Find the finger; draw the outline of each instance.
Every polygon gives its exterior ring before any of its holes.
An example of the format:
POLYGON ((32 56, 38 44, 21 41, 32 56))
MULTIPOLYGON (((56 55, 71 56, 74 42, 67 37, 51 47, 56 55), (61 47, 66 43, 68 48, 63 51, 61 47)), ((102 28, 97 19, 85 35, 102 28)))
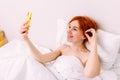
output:
POLYGON ((23 26, 27 24, 27 21, 23 23, 23 26))
POLYGON ((21 29, 25 29, 29 30, 29 27, 21 27, 21 29))
POLYGON ((21 29, 21 31, 28 31, 30 29, 26 28, 22 28, 24 29, 21 29))
POLYGON ((31 27, 28 25, 28 21, 27 21, 23 23, 22 26, 23 27, 31 27))
POLYGON ((87 33, 86 31, 85 34, 86 38, 88 38, 89 40, 90 37, 87 33))
POLYGON ((20 34, 28 32, 28 29, 22 29, 20 32, 22 33, 20 34))
POLYGON ((31 27, 27 25, 23 25, 23 26, 20 27, 22 28, 27 28, 31 27))
POLYGON ((20 35, 27 35, 29 33, 27 32, 23 33, 20 35))
POLYGON ((23 25, 20 29, 20 31, 25 30, 29 30, 29 27, 25 27, 23 25))
POLYGON ((21 32, 21 34, 27 34, 28 32, 29 31, 25 31, 21 32))
POLYGON ((28 33, 25 33, 20 36, 25 37, 26 37, 28 33))
POLYGON ((84 32, 89 34, 90 32, 91 36, 95 34, 95 32, 96 34, 95 29, 89 29, 91 30, 87 30, 84 32))
POLYGON ((91 28, 87 30, 85 31, 87 32, 91 32, 96 31, 92 28, 91 28))

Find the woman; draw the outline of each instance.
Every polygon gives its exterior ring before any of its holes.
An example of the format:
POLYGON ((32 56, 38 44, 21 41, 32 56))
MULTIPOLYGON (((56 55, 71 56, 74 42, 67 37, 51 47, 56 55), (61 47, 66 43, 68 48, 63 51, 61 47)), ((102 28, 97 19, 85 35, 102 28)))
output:
MULTIPOLYGON (((49 62, 55 60, 56 60, 55 64, 56 68, 56 72, 57 70, 59 74, 60 72, 62 76, 68 78, 65 76, 63 76, 62 72, 59 71, 58 67, 62 68, 64 67, 59 67, 62 65, 59 65, 59 62, 61 62, 60 64, 62 64, 64 63, 64 59, 67 60, 64 58, 68 58, 68 62, 65 63, 67 64, 71 64, 72 68, 75 68, 72 66, 74 66, 78 65, 83 67, 84 68, 80 71, 82 72, 84 77, 92 78, 100 74, 100 62, 99 57, 97 51, 97 36, 96 29, 97 31, 97 26, 95 22, 89 18, 85 16, 75 16, 69 21, 67 29, 67 41, 71 43, 71 45, 62 45, 56 50, 47 54, 44 54, 44 55, 38 50, 36 48, 32 43, 28 37, 29 27, 26 23, 22 26, 21 27, 21 34, 24 40, 27 44, 29 48, 35 59, 41 63, 44 63, 49 62), (80 65, 77 63, 73 65, 70 63, 70 60, 74 62, 75 59, 75 61, 79 60, 79 61, 81 65, 80 65), (87 43, 89 43, 91 46, 91 50, 88 50, 85 45, 87 43), (57 62, 57 67, 56 65, 57 62)), ((69 72, 69 74, 73 74, 71 73, 69 72)), ((79 66, 78 70, 80 68, 79 66)), ((73 78, 72 76, 71 80, 73 78)), ((68 67, 67 65, 66 67, 68 67)), ((66 74, 68 74, 67 72, 66 74)), ((77 77, 76 79, 78 79, 77 77)))

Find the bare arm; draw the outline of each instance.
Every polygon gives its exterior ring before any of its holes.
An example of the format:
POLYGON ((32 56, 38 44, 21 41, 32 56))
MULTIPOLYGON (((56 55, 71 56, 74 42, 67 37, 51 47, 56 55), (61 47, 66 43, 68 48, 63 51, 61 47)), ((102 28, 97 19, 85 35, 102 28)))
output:
POLYGON ((30 51, 36 60, 42 63, 44 63, 54 60, 59 56, 60 56, 61 53, 60 50, 55 50, 55 51, 44 54, 41 53, 33 44, 28 38, 26 41, 26 42, 30 50, 30 51))
POLYGON ((100 71, 100 62, 97 51, 97 41, 96 34, 94 29, 89 30, 92 32, 93 36, 91 37, 88 36, 88 34, 86 34, 87 37, 89 42, 90 42, 92 49, 90 52, 88 59, 86 63, 86 65, 84 71, 85 75, 88 77, 94 77, 98 75, 99 75, 100 71))
POLYGON ((28 37, 28 33, 29 27, 28 25, 25 25, 26 23, 22 25, 21 27, 21 31, 20 32, 24 41, 26 42, 30 51, 36 60, 42 63, 45 63, 56 59, 61 53, 59 49, 49 53, 43 54, 35 47, 28 37))

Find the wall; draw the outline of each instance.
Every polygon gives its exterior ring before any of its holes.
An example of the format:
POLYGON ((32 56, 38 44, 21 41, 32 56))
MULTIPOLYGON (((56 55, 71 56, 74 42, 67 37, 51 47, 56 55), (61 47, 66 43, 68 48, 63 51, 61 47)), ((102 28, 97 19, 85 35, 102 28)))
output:
POLYGON ((20 37, 19 33, 20 25, 26 20, 26 16, 28 11, 32 11, 33 13, 31 28, 29 33, 31 40, 35 42, 36 43, 40 43, 40 44, 50 48, 54 50, 56 46, 55 45, 57 20, 59 19, 63 19, 68 20, 72 17, 76 15, 85 15, 89 16, 95 20, 96 20, 100 27, 101 28, 105 30, 119 34, 120 34, 120 23, 119 25, 120 17, 120 11, 119 9, 120 5, 120 1, 118 0, 1 0, 0 3, 0 29, 4 29, 8 40, 10 41, 16 38, 18 38, 20 37))

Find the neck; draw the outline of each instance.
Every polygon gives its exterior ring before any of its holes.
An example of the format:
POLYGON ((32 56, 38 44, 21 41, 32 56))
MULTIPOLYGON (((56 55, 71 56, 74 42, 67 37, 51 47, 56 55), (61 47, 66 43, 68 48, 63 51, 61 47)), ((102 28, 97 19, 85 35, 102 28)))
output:
POLYGON ((77 43, 72 43, 71 48, 75 51, 82 51, 86 50, 86 48, 84 44, 85 43, 79 43, 81 42, 77 43))

